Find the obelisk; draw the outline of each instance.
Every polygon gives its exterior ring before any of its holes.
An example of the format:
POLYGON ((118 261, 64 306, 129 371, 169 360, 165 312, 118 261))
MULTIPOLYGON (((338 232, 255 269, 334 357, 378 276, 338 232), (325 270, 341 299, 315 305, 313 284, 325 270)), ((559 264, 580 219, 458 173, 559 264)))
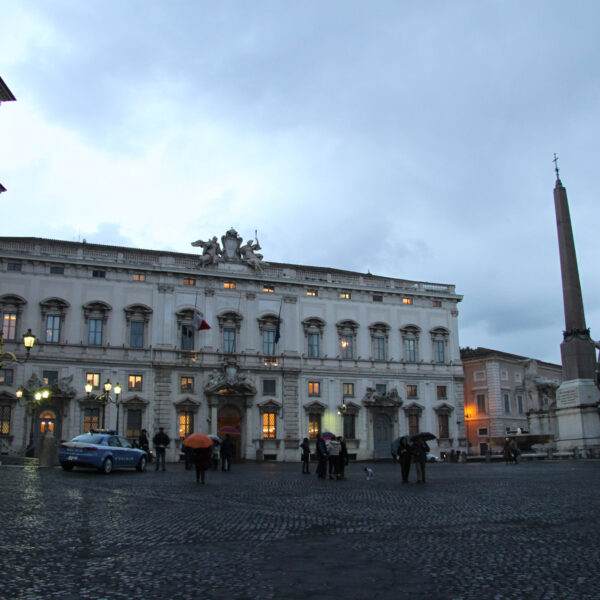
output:
POLYGON ((561 346, 562 369, 563 381, 557 391, 557 444, 560 450, 582 449, 589 450, 600 448, 600 419, 598 415, 600 392, 594 382, 596 366, 595 348, 586 325, 574 240, 566 191, 560 180, 556 154, 555 157, 556 182, 554 192, 563 293, 565 324, 561 346))

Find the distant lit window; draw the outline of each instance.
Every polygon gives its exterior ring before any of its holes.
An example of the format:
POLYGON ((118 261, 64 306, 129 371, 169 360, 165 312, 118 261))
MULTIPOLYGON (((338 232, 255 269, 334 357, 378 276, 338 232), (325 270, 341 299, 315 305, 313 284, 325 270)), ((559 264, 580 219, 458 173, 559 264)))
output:
POLYGON ((418 386, 416 385, 407 385, 406 387, 407 393, 407 397, 410 398, 417 398, 418 396, 418 386))
POLYGON ((342 299, 348 300, 351 299, 351 292, 347 291, 345 291, 339 293, 339 298, 342 299))
POLYGON ((307 289, 306 294, 307 296, 311 296, 314 297, 318 296, 318 290, 316 289, 307 289))
POLYGON ((16 335, 17 313, 9 312, 5 312, 2 316, 2 335, 5 340, 16 340, 16 335))
POLYGON ((192 377, 181 377, 180 384, 180 391, 183 392, 193 392, 194 390, 194 378, 192 377))
POLYGON ((133 276, 133 281, 137 281, 142 282, 146 280, 146 275, 143 273, 134 273, 133 276))
POLYGON ((194 278, 184 278, 183 281, 183 285, 186 286, 195 286, 196 284, 196 279, 194 278))
POLYGON ((403 297, 402 299, 402 303, 405 305, 412 305, 413 303, 413 299, 408 297, 403 297))
POLYGON ((275 291, 274 286, 266 285, 264 286, 263 287, 263 292, 272 293, 275 291))
POLYGON ((184 411, 179 413, 179 436, 181 440, 186 437, 192 433, 194 425, 193 414, 191 411, 184 411))
POLYGON ((86 384, 91 384, 94 390, 96 390, 100 388, 100 377, 101 377, 100 373, 95 373, 89 372, 87 373, 86 374, 86 384))
POLYGON ((308 383, 308 395, 311 396, 315 396, 317 397, 321 395, 320 386, 320 382, 310 381, 308 383))
POLYGON ((319 433, 320 435, 321 429, 321 413, 309 413, 308 417, 309 425, 309 435, 308 437, 312 439, 316 438, 319 433))
POLYGON ((142 375, 135 374, 128 376, 128 391, 142 391, 142 375))
POLYGON ((223 285, 225 289, 236 289, 236 283, 234 282, 224 282, 224 284, 223 285))
POLYGON ((354 358, 354 335, 342 335, 340 338, 341 354, 342 358, 354 358))
POLYGON ((346 397, 354 397, 355 392, 354 383, 343 383, 343 396, 346 397))
POLYGON ((263 412, 263 439, 276 439, 276 412, 263 412))

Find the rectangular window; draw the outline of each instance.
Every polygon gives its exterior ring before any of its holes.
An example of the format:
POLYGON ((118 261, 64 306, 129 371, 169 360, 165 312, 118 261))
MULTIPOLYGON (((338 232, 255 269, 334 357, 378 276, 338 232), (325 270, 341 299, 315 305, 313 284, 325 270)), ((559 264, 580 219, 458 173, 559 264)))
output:
POLYGON ((64 275, 64 267, 62 266, 50 266, 50 274, 63 275, 64 275))
POLYGON ((319 357, 320 353, 320 333, 308 333, 308 357, 319 357))
POLYGON ((478 436, 487 436, 488 434, 488 428, 478 428, 478 436))
POLYGON ((408 435, 413 436, 419 433, 419 414, 408 414, 408 435))
POLYGON ((418 386, 416 385, 407 385, 406 387, 407 393, 407 397, 410 398, 417 398, 418 396, 418 386))
POLYGON ((98 429, 100 424, 99 418, 100 408, 86 408, 83 415, 84 419, 83 427, 84 433, 89 433, 91 429, 98 429))
POLYGON ((10 433, 11 409, 11 405, 0 405, 0 435, 9 435, 10 433))
POLYGON ((486 414, 486 408, 485 395, 483 394, 478 394, 476 398, 477 404, 477 413, 480 414, 486 414))
POLYGON ((263 330, 263 354, 271 356, 275 354, 275 330, 263 330))
POLYGON ((89 319, 88 326, 89 326, 88 333, 88 345, 102 345, 102 341, 103 319, 92 318, 94 319, 89 319))
POLYGON ((263 415, 263 439, 276 439, 276 413, 272 412, 264 412, 263 415))
POLYGON ((387 392, 387 385, 385 384, 377 384, 376 383, 375 388, 377 394, 385 396, 387 392))
POLYGON ((189 351, 194 351, 194 328, 192 324, 182 324, 181 329, 181 344, 182 350, 189 351))
POLYGON ((408 297, 403 297, 402 299, 402 303, 405 305, 412 305, 413 303, 413 299, 408 297))
POLYGON ((195 286, 196 284, 196 279, 194 278, 184 278, 183 281, 183 285, 186 286, 195 286))
POLYGON ((416 339, 404 339, 405 358, 406 362, 410 362, 411 363, 416 362, 416 339))
POLYGON ((100 377, 101 377, 100 373, 93 373, 90 372, 86 373, 86 384, 90 384, 92 385, 94 390, 96 390, 100 388, 100 377))
POLYGON ((356 415, 352 414, 343 414, 343 435, 344 439, 356 439, 356 415))
POLYGON ((321 431, 321 413, 309 413, 308 418, 309 416, 309 438, 313 439, 317 437, 317 436, 321 431))
POLYGON ((504 395, 503 393, 504 410, 505 414, 510 414, 511 410, 510 403, 510 395, 506 393, 504 395))
POLYGON ((310 396, 314 396, 318 397, 321 395, 320 388, 320 382, 310 381, 308 383, 308 395, 310 396))
POLYGON ((224 285, 224 289, 236 289, 236 283, 234 282, 224 282, 223 287, 224 285))
POLYGON ((355 392, 354 383, 343 383, 343 396, 346 397, 354 397, 355 392))
POLYGON ((46 328, 45 343, 58 343, 60 339, 60 333, 61 317, 58 315, 47 315, 46 320, 46 328))
POLYGON ((381 295, 373 295, 372 298, 373 302, 383 302, 383 296, 381 295))
POLYGON ((182 440, 193 432, 193 413, 189 411, 186 411, 179 413, 179 436, 182 440))
POLYGON ((126 437, 132 440, 138 440, 141 430, 142 420, 142 409, 128 409, 126 419, 126 437))
POLYGON ((307 296, 311 296, 314 297, 318 296, 318 290, 316 289, 307 289, 306 294, 307 296))
POLYGON ((446 414, 438 414, 438 422, 439 438, 445 439, 449 439, 449 416, 446 414))
POLYGON ((376 336, 373 341, 374 343, 374 360, 386 360, 386 346, 384 337, 376 336))
POLYGON ((437 398, 438 400, 447 399, 447 386, 437 386, 437 398))
POLYGON ((440 307, 442 306, 442 302, 438 300, 433 300, 432 303, 432 307, 440 307))
POLYGON ((274 293, 274 286, 268 285, 264 285, 263 288, 263 292, 270 293, 274 293))
POLYGON ((434 345, 435 361, 441 364, 445 363, 445 342, 442 340, 435 340, 434 345))
POLYGON ((146 280, 146 274, 142 273, 133 273, 133 281, 142 282, 146 280))
POLYGON ((7 270, 10 271, 21 271, 21 263, 13 262, 9 262, 7 265, 7 270))
POLYGON ((4 312, 2 319, 2 335, 5 340, 16 340, 16 334, 17 314, 10 312, 4 312))
POLYGON ((92 277, 95 278, 105 278, 106 276, 106 271, 102 270, 93 270, 92 273, 92 277))
POLYGON ((128 391, 142 391, 142 375, 134 374, 128 376, 128 391))
POLYGON ((351 292, 347 291, 345 291, 339 293, 339 298, 342 299, 347 300, 351 299, 351 292))
POLYGON ((276 380, 272 379, 264 379, 263 382, 263 395, 275 395, 276 393, 276 380))
POLYGON ((353 346, 354 348, 353 339, 353 335, 345 335, 340 337, 341 354, 342 358, 350 359, 354 357, 353 346))
POLYGON ((0 369, 0 384, 8 385, 12 385, 13 383, 14 377, 14 373, 13 369, 9 369, 3 368, 4 369, 0 369))
POLYGON ((224 327, 223 332, 223 348, 225 353, 235 353, 236 349, 236 332, 235 328, 229 327, 224 327))
POLYGON ((130 348, 142 348, 144 345, 144 321, 130 321, 130 348))
POLYGON ((192 377, 181 377, 180 382, 180 391, 183 392, 193 392, 194 390, 194 378, 192 377))
POLYGON ((44 384, 50 386, 58 382, 58 371, 52 370, 44 370, 42 374, 42 377, 44 384))
POLYGON ((523 397, 522 395, 517 395, 517 399, 518 409, 519 414, 524 414, 524 410, 523 397))

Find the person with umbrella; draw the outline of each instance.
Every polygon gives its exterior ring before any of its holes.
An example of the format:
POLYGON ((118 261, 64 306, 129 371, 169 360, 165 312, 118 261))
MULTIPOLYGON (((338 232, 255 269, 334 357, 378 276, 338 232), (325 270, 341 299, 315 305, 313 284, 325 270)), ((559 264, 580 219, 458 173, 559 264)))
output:
POLYGON ((213 444, 213 440, 208 436, 200 433, 196 433, 188 436, 184 439, 183 446, 189 452, 190 460, 194 464, 196 473, 196 483, 202 482, 205 485, 205 472, 210 467, 211 451, 213 444))
POLYGON ((318 478, 325 479, 327 467, 327 450, 325 442, 319 433, 317 435, 316 450, 317 455, 318 463, 316 471, 318 478))
POLYGON ((305 437, 303 441, 300 446, 302 452, 301 456, 302 462, 302 474, 309 474, 310 472, 309 468, 310 456, 310 451, 309 440, 305 437))
POLYGON ((402 483, 409 483, 409 476, 412 457, 411 447, 407 436, 401 436, 396 453, 401 467, 402 479, 402 483))
POLYGON ((427 454, 430 450, 430 449, 425 439, 431 439, 436 437, 431 434, 417 434, 411 438, 412 443, 411 450, 416 469, 417 479, 417 483, 425 483, 425 473, 427 454))

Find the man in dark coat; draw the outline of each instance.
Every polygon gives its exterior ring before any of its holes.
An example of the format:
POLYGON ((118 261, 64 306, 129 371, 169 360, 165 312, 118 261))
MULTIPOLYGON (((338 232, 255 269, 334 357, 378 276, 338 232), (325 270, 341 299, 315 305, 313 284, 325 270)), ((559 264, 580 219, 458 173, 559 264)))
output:
POLYGON ((231 460, 233 456, 234 450, 234 446, 229 434, 226 434, 225 438, 222 443, 220 449, 221 461, 221 465, 222 471, 231 471, 231 460))
POLYGON ((342 436, 338 436, 337 440, 340 444, 340 451, 338 457, 337 478, 341 480, 345 480, 345 467, 348 463, 348 454, 347 447, 344 441, 342 436))
POLYGON ((170 440, 169 436, 165 433, 163 427, 159 427, 159 431, 155 435, 153 439, 153 443, 156 453, 156 470, 157 472, 162 462, 162 470, 165 471, 166 470, 165 465, 166 447, 170 444, 170 440))
POLYGON ((195 465, 196 475, 196 483, 202 482, 202 484, 205 484, 205 473, 207 469, 209 469, 211 462, 212 446, 205 448, 192 449, 190 453, 191 462, 195 465))
POLYGON ((425 483, 425 466, 426 468, 427 453, 431 450, 422 437, 417 437, 413 442, 411 446, 411 450, 415 464, 417 477, 417 483, 425 483))
POLYGON ((319 433, 317 437, 316 449, 318 464, 316 471, 318 477, 323 479, 326 477, 327 465, 327 458, 328 454, 325 442, 319 433))
POLYGON ((409 483, 409 475, 412 458, 411 448, 407 437, 402 437, 398 445, 398 449, 397 453, 401 468, 402 475, 402 479, 403 483, 409 483))

